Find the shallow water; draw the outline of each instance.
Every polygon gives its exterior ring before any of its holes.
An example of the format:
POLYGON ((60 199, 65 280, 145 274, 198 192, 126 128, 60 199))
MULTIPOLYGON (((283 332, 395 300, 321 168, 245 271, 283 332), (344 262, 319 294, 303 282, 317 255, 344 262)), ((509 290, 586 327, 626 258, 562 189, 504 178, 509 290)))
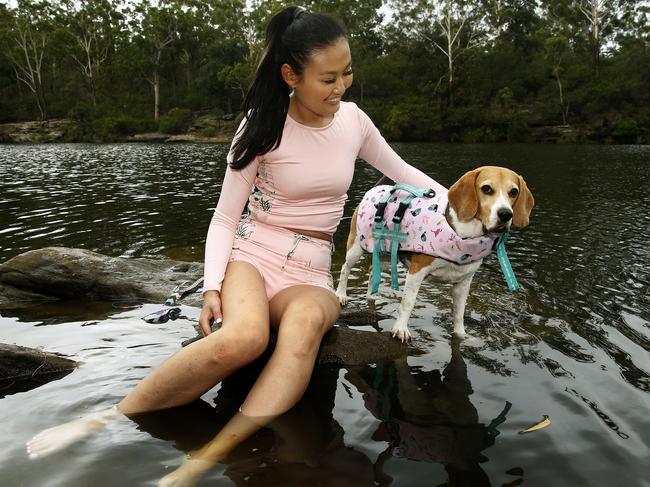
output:
MULTIPOLYGON (((427 353, 404 361, 349 369, 321 368, 315 376, 307 394, 296 409, 243 444, 227 462, 215 468, 204 481, 204 485, 411 485, 631 486, 650 485, 650 301, 648 297, 650 221, 650 147, 621 146, 453 145, 397 144, 397 152, 447 186, 467 170, 484 163, 509 166, 524 175, 537 200, 529 228, 513 233, 507 249, 522 290, 509 294, 495 258, 490 258, 476 274, 468 303, 466 326, 472 337, 460 344, 451 341, 450 293, 447 287, 423 286, 410 323, 416 345, 427 353), (516 433, 545 416, 551 417, 551 426, 522 436, 516 433), (513 404, 501 425, 489 427, 509 403, 513 404)), ((0 402, 0 471, 1 485, 151 485, 181 463, 183 452, 205 442, 236 409, 249 379, 239 376, 191 406, 115 424, 95 436, 48 458, 30 462, 24 452, 24 442, 42 429, 114 404, 154 366, 177 349, 181 341, 194 335, 191 320, 198 317, 198 309, 184 308, 189 319, 149 326, 139 318, 160 307, 154 303, 122 309, 107 303, 61 305, 1 311, 0 341, 67 354, 82 364, 74 373, 30 391, 6 395, 0 402)), ((24 251, 54 245, 78 247, 116 256, 168 256, 200 259, 207 226, 221 183, 226 145, 122 145, 0 146, 0 262, 24 251)), ((336 236, 335 279, 342 262, 349 215, 354 205, 378 174, 369 166, 359 162, 342 226, 336 236)), ((352 306, 365 307, 364 261, 351 278, 352 306)), ((394 291, 384 288, 376 306, 383 314, 394 315, 398 305, 394 291)), ((388 331, 393 320, 385 319, 378 326, 388 331)))

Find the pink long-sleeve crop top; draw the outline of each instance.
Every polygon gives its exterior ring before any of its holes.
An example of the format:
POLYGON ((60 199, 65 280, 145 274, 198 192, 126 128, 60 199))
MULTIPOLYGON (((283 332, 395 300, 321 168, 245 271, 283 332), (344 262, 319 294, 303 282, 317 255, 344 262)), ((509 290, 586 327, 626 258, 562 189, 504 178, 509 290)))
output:
MULTIPOLYGON (((249 165, 238 171, 227 167, 220 196, 209 227, 205 249, 204 290, 220 290, 231 251, 236 227, 248 199, 251 219, 281 227, 334 234, 342 216, 357 157, 363 159, 394 181, 433 189, 437 192, 446 191, 440 184, 399 157, 381 135, 368 116, 354 103, 342 101, 330 124, 316 129, 299 123, 287 115, 281 142, 278 148, 255 158, 249 165)), ((230 163, 233 157, 232 148, 226 160, 230 163)), ((237 131, 243 128, 244 120, 237 131)))

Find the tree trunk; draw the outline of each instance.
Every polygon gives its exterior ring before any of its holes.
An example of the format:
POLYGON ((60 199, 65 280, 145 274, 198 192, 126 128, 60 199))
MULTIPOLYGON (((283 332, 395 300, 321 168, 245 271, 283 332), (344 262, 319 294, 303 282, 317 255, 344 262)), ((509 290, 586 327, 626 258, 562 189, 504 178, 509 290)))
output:
POLYGON ((562 117, 563 125, 567 125, 567 110, 565 110, 565 106, 563 96, 563 88, 561 80, 559 75, 559 71, 557 67, 554 70, 554 74, 556 78, 556 81, 558 85, 561 113, 562 117))
POLYGON ((453 89, 454 78, 453 65, 453 58, 451 54, 448 57, 448 73, 449 71, 448 80, 448 104, 450 108, 454 108, 453 89))
POLYGON ((159 121, 159 113, 160 91, 160 85, 159 74, 157 70, 156 70, 153 75, 154 100, 154 120, 159 121))
POLYGON ((36 96, 36 100, 40 115, 40 119, 41 121, 45 121, 47 117, 46 109, 40 95, 38 93, 36 96))

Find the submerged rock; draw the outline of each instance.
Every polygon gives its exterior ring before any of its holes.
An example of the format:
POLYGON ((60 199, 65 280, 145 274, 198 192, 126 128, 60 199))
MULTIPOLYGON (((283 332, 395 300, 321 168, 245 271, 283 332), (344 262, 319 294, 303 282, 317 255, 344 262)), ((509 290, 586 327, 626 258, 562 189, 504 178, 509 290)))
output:
POLYGON ((49 296, 31 291, 17 288, 11 286, 5 285, 0 282, 0 308, 4 308, 5 306, 18 307, 36 302, 57 301, 56 297, 49 296))
POLYGON ((0 343, 0 397, 10 394, 30 390, 52 380, 58 379, 70 373, 78 365, 75 361, 50 353, 36 349, 0 343))
POLYGON ((395 339, 387 332, 378 333, 373 331, 354 330, 343 326, 335 326, 323 339, 318 357, 318 364, 331 364, 345 366, 363 365, 386 362, 409 356, 418 355, 423 352, 409 345, 403 343, 395 339))

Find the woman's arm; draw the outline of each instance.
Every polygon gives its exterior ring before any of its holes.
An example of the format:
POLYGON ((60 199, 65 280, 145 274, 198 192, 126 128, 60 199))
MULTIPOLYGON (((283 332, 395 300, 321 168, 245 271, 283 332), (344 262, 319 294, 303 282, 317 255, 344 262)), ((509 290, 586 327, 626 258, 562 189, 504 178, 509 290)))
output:
MULTIPOLYGON (((206 242, 205 251, 204 283, 203 292, 213 290, 220 291, 226 268, 231 253, 235 232, 247 200, 252 190, 257 173, 259 161, 257 157, 247 166, 241 170, 233 170, 228 166, 225 174, 219 199, 209 226, 206 242)), ((228 164, 233 160, 232 145, 226 160, 228 164)), ((243 121, 236 133, 240 133, 244 123, 243 121)))
POLYGON ((385 175, 393 180, 397 183, 405 183, 420 188, 431 188, 438 192, 447 192, 446 188, 430 177, 421 171, 405 162, 390 146, 370 119, 361 109, 358 109, 359 119, 362 131, 362 144, 359 153, 359 157, 363 159, 385 175))

